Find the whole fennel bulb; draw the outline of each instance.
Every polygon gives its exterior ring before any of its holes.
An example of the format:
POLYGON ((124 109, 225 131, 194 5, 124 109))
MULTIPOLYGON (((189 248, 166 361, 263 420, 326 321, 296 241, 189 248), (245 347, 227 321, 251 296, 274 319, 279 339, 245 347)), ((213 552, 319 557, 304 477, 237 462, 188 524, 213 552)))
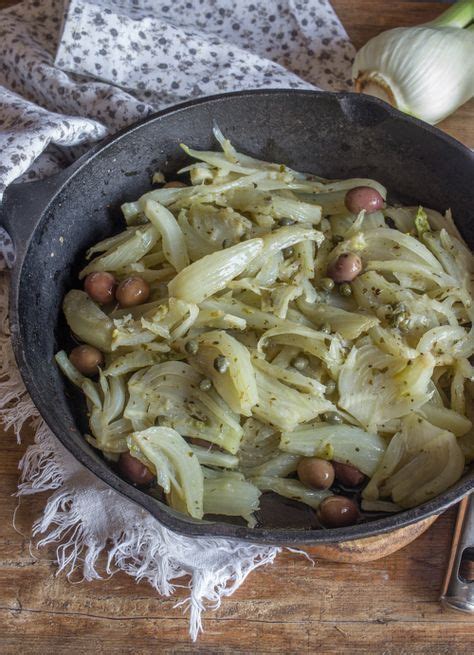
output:
POLYGON ((384 32, 372 39, 357 53, 353 67, 353 75, 356 90, 381 98, 401 110, 433 124, 442 120, 471 98, 474 94, 474 25, 467 26, 474 20, 474 0, 462 0, 451 7, 437 19, 429 23, 415 27, 397 28, 384 32))

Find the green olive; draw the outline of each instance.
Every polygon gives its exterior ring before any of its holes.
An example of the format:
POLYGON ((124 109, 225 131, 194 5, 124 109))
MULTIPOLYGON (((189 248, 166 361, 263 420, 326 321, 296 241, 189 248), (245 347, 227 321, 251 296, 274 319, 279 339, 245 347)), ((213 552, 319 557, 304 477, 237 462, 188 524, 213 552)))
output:
POLYGON ((211 380, 205 378, 200 381, 199 386, 200 390, 204 391, 208 391, 212 388, 212 384, 211 380))

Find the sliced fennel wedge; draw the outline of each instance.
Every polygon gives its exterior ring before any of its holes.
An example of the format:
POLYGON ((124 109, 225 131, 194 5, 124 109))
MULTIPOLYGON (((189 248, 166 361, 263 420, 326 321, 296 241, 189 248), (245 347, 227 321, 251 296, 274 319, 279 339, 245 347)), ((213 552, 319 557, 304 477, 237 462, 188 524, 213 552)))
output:
POLYGON ((254 370, 251 361, 249 351, 236 339, 222 330, 213 330, 200 335, 196 340, 199 345, 197 354, 189 359, 197 369, 211 379, 217 391, 228 404, 232 410, 245 416, 250 416, 252 408, 258 401, 258 393, 254 370), (215 361, 218 356, 224 357, 228 367, 225 372, 219 372, 215 366, 215 361))
POLYGON ((303 426, 291 432, 282 432, 280 444, 280 450, 305 457, 319 457, 353 465, 365 474, 371 476, 378 467, 386 448, 385 440, 377 434, 367 432, 354 426, 346 425, 333 425, 321 422, 308 426, 303 426))
POLYGON ((66 295, 63 302, 63 311, 67 322, 72 332, 82 341, 95 347, 102 351, 109 352, 112 347, 112 336, 114 328, 113 322, 85 292, 78 290, 71 290, 66 295))
POLYGON ((182 498, 189 514, 195 518, 203 518, 203 474, 197 456, 182 437, 173 429, 162 427, 152 427, 145 430, 133 433, 129 436, 128 443, 132 456, 136 450, 141 452, 153 466, 158 477, 161 481, 165 493, 169 493, 172 488, 182 498))
POLYGON ((417 414, 411 414, 402 420, 402 429, 392 439, 378 468, 363 492, 363 498, 369 500, 391 497, 393 501, 402 507, 412 507, 426 501, 444 491, 461 477, 465 465, 464 456, 453 434, 434 426, 417 414))
POLYGON ((191 264, 178 273, 168 285, 169 295, 194 303, 202 302, 206 298, 225 288, 228 283, 242 272, 250 262, 254 260, 262 250, 264 242, 260 239, 253 239, 236 245, 224 250, 210 254, 191 264))

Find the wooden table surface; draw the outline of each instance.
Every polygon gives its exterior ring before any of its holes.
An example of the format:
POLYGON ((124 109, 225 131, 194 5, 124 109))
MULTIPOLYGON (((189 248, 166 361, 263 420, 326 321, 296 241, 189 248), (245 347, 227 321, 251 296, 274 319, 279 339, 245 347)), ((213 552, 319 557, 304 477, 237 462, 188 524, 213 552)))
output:
MULTIPOLYGON (((224 601, 219 611, 206 613, 204 621, 205 632, 195 645, 188 639, 188 620, 181 609, 174 609, 175 598, 162 599, 145 583, 137 584, 125 574, 117 574, 112 579, 74 585, 63 576, 55 577, 54 548, 36 550, 29 540, 31 522, 38 516, 44 501, 40 496, 23 499, 16 515, 16 530, 11 519, 18 501, 12 497, 17 485, 17 464, 30 439, 28 433, 19 447, 13 434, 0 434, 0 654, 5 655, 39 655, 72 652, 76 655, 96 653, 277 653, 357 654, 410 655, 420 653, 431 655, 472 653, 474 649, 474 620, 466 615, 442 611, 438 597, 449 549, 455 511, 448 511, 421 537, 406 548, 383 560, 365 564, 335 564, 319 561, 313 567, 304 557, 290 553, 282 554, 275 564, 253 574, 239 591, 224 601)), ((394 26, 414 24, 429 20, 443 9, 445 3, 372 0, 332 0, 356 47, 380 31, 394 26)), ((443 123, 442 128, 474 148, 474 105, 472 101, 443 123)), ((10 0, 0 0, 0 8, 12 4, 10 0)))

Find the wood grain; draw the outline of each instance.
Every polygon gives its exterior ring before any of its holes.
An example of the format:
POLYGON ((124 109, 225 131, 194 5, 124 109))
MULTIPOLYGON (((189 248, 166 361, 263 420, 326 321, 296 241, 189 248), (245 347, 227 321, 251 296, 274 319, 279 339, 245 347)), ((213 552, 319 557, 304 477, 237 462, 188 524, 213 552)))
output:
MULTIPOLYGON (((188 621, 180 608, 174 608, 176 598, 161 598, 146 584, 135 584, 126 574, 118 574, 109 579, 79 584, 77 578, 69 582, 64 575, 55 576, 54 548, 36 550, 29 540, 32 522, 39 514, 45 499, 39 496, 22 499, 16 514, 16 530, 11 523, 16 506, 17 464, 30 439, 27 433, 20 447, 11 433, 1 434, 0 445, 0 654, 5 655, 44 655, 72 652, 76 655, 95 654, 204 653, 287 653, 416 655, 457 655, 472 653, 474 649, 474 621, 467 615, 444 612, 437 601, 447 560, 455 511, 448 511, 419 539, 387 558, 373 562, 337 564, 317 560, 314 567, 302 556, 287 552, 278 557, 276 564, 256 572, 236 594, 225 600, 218 612, 208 612, 204 619, 205 633, 195 645, 188 638, 188 621)), ((333 4, 357 47, 379 31, 398 25, 423 22, 438 14, 443 8, 443 3, 372 0, 333 0, 333 4)), ((472 101, 444 123, 442 128, 474 148, 474 105, 472 101)), ((0 8, 14 3, 0 0, 0 8)), ((178 590, 177 599, 183 596, 183 590, 178 590)))

